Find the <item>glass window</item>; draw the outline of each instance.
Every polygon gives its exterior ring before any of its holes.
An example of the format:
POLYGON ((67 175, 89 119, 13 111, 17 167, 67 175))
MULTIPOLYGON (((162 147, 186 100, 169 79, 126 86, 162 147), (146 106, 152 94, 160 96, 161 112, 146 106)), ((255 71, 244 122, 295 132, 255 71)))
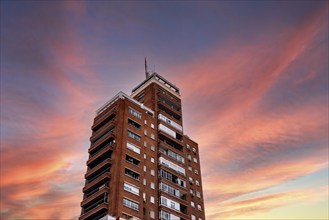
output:
POLYGON ((138 154, 140 154, 140 148, 139 148, 131 143, 127 142, 127 145, 126 145, 128 149, 133 151, 138 154))
POLYGON ((141 139, 141 137, 133 132, 132 133, 129 129, 128 132, 128 136, 138 141, 142 140, 141 139))
POLYGON ((129 106, 128 111, 129 113, 140 119, 141 119, 141 115, 142 117, 141 113, 137 112, 137 111, 130 107, 129 106))
POLYGON ((155 212, 154 211, 150 211, 150 218, 154 219, 155 217, 155 212))
POLYGON ((130 200, 126 198, 123 198, 123 205, 135 210, 138 210, 139 208, 139 204, 136 202, 130 200))

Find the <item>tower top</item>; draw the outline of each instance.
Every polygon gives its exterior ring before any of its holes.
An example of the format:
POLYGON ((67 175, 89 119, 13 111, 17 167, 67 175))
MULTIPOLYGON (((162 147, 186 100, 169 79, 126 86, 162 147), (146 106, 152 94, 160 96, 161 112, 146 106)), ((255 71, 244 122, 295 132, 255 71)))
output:
POLYGON ((173 84, 160 75, 155 72, 153 72, 150 76, 149 74, 147 79, 146 79, 136 87, 132 90, 132 97, 138 93, 141 90, 147 86, 152 83, 156 83, 165 89, 169 91, 173 94, 178 97, 180 96, 180 92, 178 87, 173 84))

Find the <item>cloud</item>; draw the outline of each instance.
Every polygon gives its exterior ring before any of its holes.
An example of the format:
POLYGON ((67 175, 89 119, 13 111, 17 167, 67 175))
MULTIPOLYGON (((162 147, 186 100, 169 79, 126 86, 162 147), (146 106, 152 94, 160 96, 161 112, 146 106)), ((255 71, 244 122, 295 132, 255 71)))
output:
POLYGON ((22 16, 17 17, 16 26, 7 28, 9 36, 14 36, 14 39, 6 38, 2 71, 2 78, 6 83, 1 82, 1 183, 1 219, 64 219, 76 217, 80 211, 79 203, 82 198, 82 191, 84 167, 76 168, 85 158, 90 136, 90 121, 94 113, 94 103, 99 101, 91 87, 100 83, 92 70, 87 67, 87 59, 83 52, 83 47, 77 31, 64 18, 61 13, 62 4, 55 5, 53 9, 36 13, 40 8, 34 5, 23 12, 29 19, 22 16), (33 32, 24 30, 33 24, 40 27, 33 32), (17 46, 16 42, 26 38, 21 46, 17 46), (49 24, 52 24, 52 30, 48 32, 49 24), (56 32, 56 38, 51 34, 56 32), (50 16, 53 12, 57 15, 50 16), (35 33, 37 37, 33 37, 35 33))
POLYGON ((213 209, 209 210, 209 219, 224 218, 242 218, 246 216, 251 216, 256 214, 260 214, 271 211, 273 209, 289 205, 300 204, 304 204, 310 202, 310 200, 317 201, 322 200, 326 198, 326 195, 322 191, 327 189, 324 187, 316 189, 300 189, 287 191, 283 191, 279 193, 275 193, 256 196, 252 198, 239 199, 239 198, 232 201, 228 201, 223 203, 219 205, 218 209, 213 209))
MULTIPOLYGON (((327 53, 321 49, 327 47, 327 41, 321 41, 327 34, 327 11, 321 7, 297 26, 292 29, 287 29, 274 41, 265 38, 263 42, 251 42, 247 45, 236 40, 235 44, 211 52, 208 57, 187 64, 173 71, 186 74, 176 78, 177 84, 183 85, 181 89, 186 92, 182 94, 185 116, 194 115, 184 126, 193 131, 191 136, 199 142, 201 158, 204 190, 206 200, 207 214, 209 218, 220 218, 244 215, 245 217, 262 212, 267 212, 283 205, 275 205, 251 207, 244 207, 225 213, 217 210, 225 209, 225 201, 243 195, 277 186, 328 167, 328 91, 326 83, 328 79, 325 63, 327 53), (318 51, 313 54, 309 51, 318 51)), ((268 200, 263 200, 265 205, 268 200)))

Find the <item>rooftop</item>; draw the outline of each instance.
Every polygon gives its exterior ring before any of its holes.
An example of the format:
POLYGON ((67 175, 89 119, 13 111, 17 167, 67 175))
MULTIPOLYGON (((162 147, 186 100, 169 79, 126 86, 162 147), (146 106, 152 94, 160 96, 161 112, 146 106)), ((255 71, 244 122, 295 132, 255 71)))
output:
POLYGON ((170 91, 175 95, 179 97, 180 96, 180 92, 178 87, 171 83, 163 77, 155 72, 151 75, 136 87, 132 90, 132 95, 141 88, 151 83, 151 82, 155 82, 159 84, 165 88, 170 91))

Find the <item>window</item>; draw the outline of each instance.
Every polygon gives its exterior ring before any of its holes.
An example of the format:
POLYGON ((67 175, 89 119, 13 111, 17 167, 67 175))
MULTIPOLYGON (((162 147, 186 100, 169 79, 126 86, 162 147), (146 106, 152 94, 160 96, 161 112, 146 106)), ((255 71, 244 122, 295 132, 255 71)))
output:
POLYGON ((141 119, 141 115, 142 117, 141 113, 138 112, 132 108, 129 107, 128 110, 129 113, 140 119, 141 119))
POLYGON ((129 118, 128 119, 128 124, 129 124, 136 128, 136 129, 140 129, 141 127, 142 126, 138 123, 129 118))
POLYGON ((198 162, 197 158, 193 158, 193 160, 195 163, 199 163, 198 162))
POLYGON ((154 211, 150 211, 150 218, 155 219, 155 212, 154 211))
POLYGON ((198 190, 196 193, 196 194, 198 198, 201 198, 201 194, 198 190))
POLYGON ((202 211, 202 209, 201 205, 198 204, 197 207, 198 205, 198 210, 201 211, 202 211))
POLYGON ((191 160, 191 155, 188 154, 187 157, 190 162, 191 160))
POLYGON ((124 190, 130 192, 134 194, 139 195, 139 188, 131 184, 125 182, 124 185, 124 190))
POLYGON ((144 120, 144 124, 147 124, 147 120, 144 120))
POLYGON ((150 184, 150 188, 153 189, 155 189, 155 185, 154 182, 151 182, 150 184))
POLYGON ((137 173, 127 168, 125 168, 125 174, 130 177, 136 180, 139 180, 140 174, 137 173))
POLYGON ((140 154, 140 148, 139 148, 131 143, 127 142, 127 147, 128 149, 133 151, 138 154, 140 154))
POLYGON ((147 147, 147 143, 148 142, 144 141, 144 147, 147 147))
POLYGON ((184 163, 185 162, 183 157, 180 155, 172 151, 165 147, 161 146, 160 148, 160 152, 166 155, 167 155, 173 159, 181 163, 184 163))
POLYGON ((136 140, 136 141, 140 141, 141 139, 141 137, 133 132, 132 133, 129 129, 128 131, 128 136, 136 140))
POLYGON ((154 163, 155 163, 155 160, 152 156, 151 158, 151 162, 154 163))
POLYGON ((197 186, 200 186, 200 184, 198 180, 196 180, 195 183, 197 186))
POLYGON ((167 198, 166 198, 162 196, 161 197, 161 204, 165 205, 166 207, 167 205, 167 198))
POLYGON ((190 150, 190 145, 188 144, 186 144, 188 150, 190 150))
POLYGON ((146 179, 143 179, 143 185, 146 185, 146 179))
POLYGON ((191 215, 191 220, 196 220, 196 217, 193 215, 191 215))
POLYGON ((171 208, 174 209, 175 209, 175 202, 171 201, 171 208))
POLYGON ((147 130, 145 128, 144 133, 144 135, 147 135, 147 130))
POLYGON ((194 195, 194 193, 193 189, 190 189, 190 194, 193 195, 194 195))
POLYGON ((150 145, 152 146, 150 147, 152 151, 155 151, 155 149, 154 145, 150 145))
POLYGON ((192 167, 190 166, 188 166, 188 170, 192 171, 192 167))
POLYGON ((183 175, 185 175, 185 169, 182 167, 168 160, 161 156, 158 161, 159 161, 159 164, 161 164, 174 170, 179 173, 183 175))
POLYGON ((179 190, 165 183, 161 182, 160 181, 159 190, 160 190, 176 197, 180 198, 182 197, 180 197, 181 195, 181 194, 179 190))
POLYGON ((144 172, 146 172, 146 166, 143 167, 144 172))
POLYGON ((168 180, 172 181, 172 179, 173 181, 172 174, 164 170, 160 170, 161 176, 162 177, 168 180))
POLYGON ((150 202, 154 204, 155 200, 154 196, 150 196, 150 202))
POLYGON ((198 218, 198 220, 202 220, 202 218, 198 218))
POLYGON ((153 139, 154 141, 155 137, 153 133, 151 135, 151 139, 153 139))
POLYGON ((133 201, 126 198, 123 198, 123 205, 135 210, 138 210, 139 209, 139 205, 138 203, 133 201))
POLYGON ((189 181, 192 185, 194 182, 192 177, 189 177, 189 181))
POLYGON ((191 203, 191 207, 193 207, 194 209, 195 205, 195 204, 192 200, 191 203))
POLYGON ((151 168, 151 172, 150 172, 152 176, 155 176, 155 171, 152 169, 151 168))
POLYGON ((128 155, 126 155, 126 161, 134 165, 139 166, 140 162, 140 161, 128 155))
POLYGON ((151 128, 154 129, 155 127, 153 123, 151 123, 151 128))
POLYGON ((160 212, 160 219, 169 220, 170 220, 170 213, 166 212, 162 210, 160 212))
POLYGON ((196 148, 193 148, 193 151, 195 155, 196 153, 196 148))
POLYGON ((198 170, 196 168, 195 170, 195 174, 199 174, 198 170))

